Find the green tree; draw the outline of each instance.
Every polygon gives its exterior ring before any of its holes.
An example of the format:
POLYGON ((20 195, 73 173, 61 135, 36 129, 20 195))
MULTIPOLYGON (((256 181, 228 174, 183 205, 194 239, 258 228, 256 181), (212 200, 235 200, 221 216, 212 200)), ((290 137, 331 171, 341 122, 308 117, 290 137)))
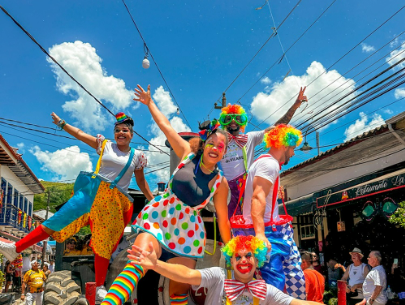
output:
POLYGON ((393 224, 401 226, 403 228, 405 228, 405 201, 403 201, 398 204, 399 206, 392 216, 389 218, 389 222, 393 224))

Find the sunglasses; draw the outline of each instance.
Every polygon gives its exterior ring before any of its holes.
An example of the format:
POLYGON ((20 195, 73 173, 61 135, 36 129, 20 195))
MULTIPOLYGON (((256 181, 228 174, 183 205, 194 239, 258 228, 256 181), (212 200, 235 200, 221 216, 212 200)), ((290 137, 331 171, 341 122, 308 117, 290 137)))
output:
POLYGON ((118 133, 122 132, 124 133, 128 133, 131 131, 128 129, 123 129, 115 128, 114 131, 114 133, 118 133))
POLYGON ((223 125, 225 126, 230 124, 233 120, 239 125, 244 125, 247 123, 247 119, 246 116, 238 115, 240 114, 228 114, 224 116, 221 116, 219 122, 220 120, 221 125, 223 125))

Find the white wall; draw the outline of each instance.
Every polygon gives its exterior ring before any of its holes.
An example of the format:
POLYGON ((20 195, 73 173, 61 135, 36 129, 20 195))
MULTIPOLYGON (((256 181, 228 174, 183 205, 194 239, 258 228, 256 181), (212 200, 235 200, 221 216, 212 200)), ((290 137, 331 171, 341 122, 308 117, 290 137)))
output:
MULTIPOLYGON (((367 174, 384 169, 385 168, 405 161, 405 154, 404 150, 383 158, 363 164, 358 165, 336 170, 306 181, 302 182, 297 181, 294 186, 287 187, 288 198, 294 199, 332 186, 367 174)), ((382 155, 386 155, 401 149, 401 145, 394 148, 381 152, 382 155)), ((360 161, 361 163, 380 157, 377 154, 367 159, 360 161)), ((327 167, 328 163, 325 163, 325 167, 327 167)))

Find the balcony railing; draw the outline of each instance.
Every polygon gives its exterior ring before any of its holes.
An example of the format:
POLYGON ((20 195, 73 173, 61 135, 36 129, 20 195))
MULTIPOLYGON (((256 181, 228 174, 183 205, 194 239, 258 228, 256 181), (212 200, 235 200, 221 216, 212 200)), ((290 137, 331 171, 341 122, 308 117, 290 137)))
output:
POLYGON ((32 230, 32 226, 30 231, 28 228, 29 226, 29 219, 28 215, 26 216, 25 227, 24 224, 24 214, 26 213, 22 213, 20 217, 20 221, 18 221, 19 216, 18 215, 19 210, 16 206, 9 204, 4 203, 0 211, 0 226, 2 226, 13 231, 21 231, 16 233, 28 233, 32 230))

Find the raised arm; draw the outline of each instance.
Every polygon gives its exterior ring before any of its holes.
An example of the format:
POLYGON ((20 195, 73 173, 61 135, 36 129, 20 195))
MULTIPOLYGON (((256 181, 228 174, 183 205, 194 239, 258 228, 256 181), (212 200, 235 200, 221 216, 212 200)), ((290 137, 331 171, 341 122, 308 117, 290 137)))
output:
POLYGON ((183 139, 178 134, 171 125, 168 119, 163 115, 154 102, 151 97, 150 89, 150 85, 148 85, 148 90, 146 91, 139 85, 136 86, 139 88, 135 88, 135 96, 138 97, 133 100, 138 101, 148 106, 150 112, 154 120, 159 127, 167 138, 170 144, 177 156, 181 159, 190 153, 191 149, 189 143, 183 139))
POLYGON ((133 245, 131 250, 128 250, 128 259, 132 261, 136 264, 141 266, 145 269, 152 270, 168 278, 177 282, 193 285, 199 286, 201 283, 201 274, 198 270, 191 269, 183 265, 166 263, 157 259, 157 256, 154 250, 152 242, 150 242, 148 246, 148 251, 144 250, 137 246, 133 245))
POLYGON ((228 217, 228 209, 227 202, 228 194, 229 190, 227 181, 224 176, 223 179, 213 198, 215 208, 218 219, 218 223, 219 229, 223 243, 227 243, 231 238, 231 230, 230 223, 228 217))
POLYGON ((270 191, 272 184, 270 181, 259 176, 255 176, 253 180, 253 192, 251 206, 251 215, 256 236, 257 237, 263 240, 268 248, 268 253, 271 249, 271 245, 265 235, 264 217, 266 205, 266 198, 270 191))
POLYGON ((90 135, 84 132, 78 128, 71 125, 67 123, 63 120, 61 120, 59 116, 53 112, 51 114, 53 121, 54 124, 59 126, 61 121, 63 127, 62 127, 64 131, 93 148, 97 150, 97 144, 96 137, 90 135))
MULTIPOLYGON (((308 101, 306 96, 304 94, 306 87, 302 88, 301 86, 299 94, 295 102, 291 108, 275 123, 275 125, 284 124, 288 124, 291 120, 297 109, 301 106, 302 102, 306 102, 308 101)), ((270 129, 273 127, 270 127, 266 129, 266 132, 270 129)))
POLYGON ((134 171, 135 177, 137 184, 141 190, 148 200, 149 201, 151 201, 154 197, 145 178, 144 173, 144 168, 137 170, 134 171))

